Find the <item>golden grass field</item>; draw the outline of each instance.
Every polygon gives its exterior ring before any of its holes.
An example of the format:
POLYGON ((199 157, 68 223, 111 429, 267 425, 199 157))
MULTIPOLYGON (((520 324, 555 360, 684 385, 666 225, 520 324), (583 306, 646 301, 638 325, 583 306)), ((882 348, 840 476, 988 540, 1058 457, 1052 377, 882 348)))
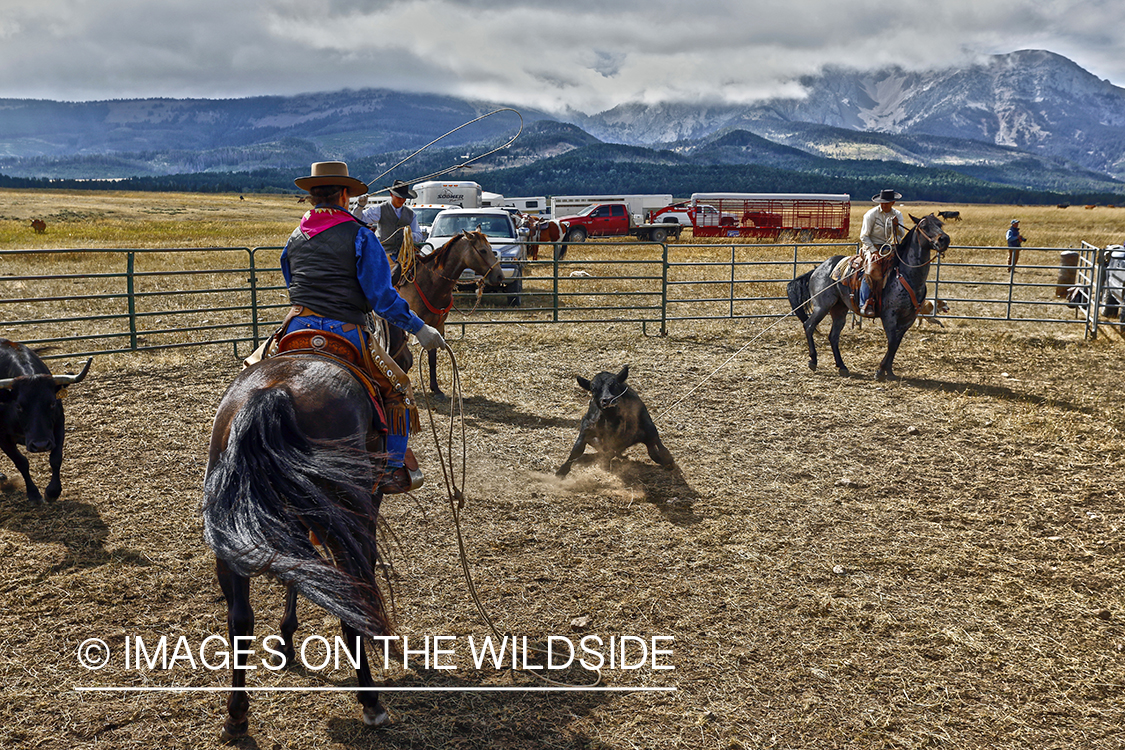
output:
MULTIPOLYGON (((482 603, 501 631, 541 640, 550 635, 673 636, 675 670, 605 670, 609 687, 675 687, 668 693, 407 692, 411 689, 534 685, 527 677, 461 663, 456 671, 394 667, 382 674, 395 725, 375 732, 363 726, 352 694, 301 692, 302 688, 354 686, 349 670, 255 671, 247 684, 296 690, 252 695, 248 748, 704 748, 1118 748, 1125 715, 1125 467, 1125 395, 1119 378, 1125 342, 1114 327, 1087 341, 1082 326, 949 319, 908 332, 895 364, 901 381, 876 384, 872 376, 886 344, 879 326, 847 327, 841 343, 853 377, 808 371, 803 331, 780 319, 676 321, 664 338, 631 322, 473 325, 453 337, 465 394, 467 553, 482 603), (684 476, 666 475, 638 447, 608 469, 579 466, 563 481, 552 474, 570 449, 586 401, 574 378, 627 364, 684 476)), ((228 345, 97 356, 89 378, 69 391, 62 498, 30 507, 18 478, 0 486, 0 683, 0 746, 18 748, 214 747, 224 714, 226 671, 126 669, 119 656, 126 637, 201 639, 225 632, 225 610, 197 517, 207 442, 216 405, 241 365, 228 345), (80 642, 103 638, 117 654, 106 669, 87 671, 76 662, 80 642), (76 692, 75 687, 182 688, 168 693, 76 692)), ((9 192, 0 225, 0 249, 279 246, 303 211, 292 197, 9 192), (43 236, 26 226, 38 215, 49 223, 43 236)), ((423 407, 424 433, 413 440, 429 480, 414 496, 386 499, 398 630, 412 637, 487 635, 463 583, 429 423, 431 413, 444 436, 446 406, 423 407)), ((1019 217, 1032 245, 1058 249, 1125 238, 1125 209, 906 205, 903 212, 960 209, 965 221, 946 225, 955 246, 999 246, 1009 219, 1019 217)), ((254 582, 257 634, 275 633, 283 596, 277 583, 254 582)), ((330 617, 302 602, 300 637, 338 633, 330 617)), ((973 251, 986 267, 958 271, 993 279, 1004 252, 973 251)), ((592 242, 574 253, 576 267, 596 271, 604 249, 592 242)), ((0 282, 33 260, 0 255, 0 282)), ((704 259, 727 251, 701 245, 681 257, 704 259)), ((502 321, 510 311, 484 306, 474 314, 502 321)), ((32 474, 45 485, 46 460, 32 456, 32 474)))
MULTIPOLYGON (((101 191, 21 191, 0 189, 4 207, 0 213, 0 249, 25 248, 167 247, 249 247, 282 245, 307 206, 297 203, 295 196, 267 195, 152 193, 101 191), (46 232, 38 236, 30 227, 30 222, 38 217, 49 225, 46 232)), ((1096 245, 1121 244, 1125 239, 1125 205, 1113 208, 1102 206, 1087 211, 1082 205, 1060 210, 1054 206, 1010 206, 913 203, 906 199, 896 205, 903 213, 921 216, 932 211, 960 210, 964 221, 951 223, 947 228, 953 235, 955 244, 970 246, 1002 246, 1010 219, 1019 218, 1030 247, 1073 247, 1080 238, 1096 245)), ((856 239, 863 213, 873 205, 855 196, 852 208, 852 236, 856 239)))

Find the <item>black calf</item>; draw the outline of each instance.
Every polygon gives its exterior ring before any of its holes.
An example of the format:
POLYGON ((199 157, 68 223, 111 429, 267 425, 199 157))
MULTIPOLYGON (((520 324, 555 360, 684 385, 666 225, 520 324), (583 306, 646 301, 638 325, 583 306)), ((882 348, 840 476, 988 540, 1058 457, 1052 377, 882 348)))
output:
POLYGON ((607 466, 611 459, 618 456, 631 446, 640 443, 645 444, 652 459, 669 470, 679 471, 674 459, 661 440, 646 407, 636 392, 625 383, 629 369, 627 364, 617 375, 602 371, 590 381, 580 376, 576 379, 580 386, 591 393, 590 405, 581 423, 578 437, 566 461, 556 472, 557 476, 566 476, 574 462, 582 456, 588 443, 595 448, 603 464, 607 466))
POLYGON ((21 442, 29 453, 49 453, 51 479, 46 489, 46 500, 57 499, 61 492, 60 470, 62 461, 65 429, 62 401, 66 386, 80 382, 87 375, 92 359, 88 359, 80 375, 53 375, 39 357, 23 344, 0 338, 0 448, 12 461, 24 479, 28 499, 36 504, 44 498, 30 476, 28 461, 17 448, 21 442))

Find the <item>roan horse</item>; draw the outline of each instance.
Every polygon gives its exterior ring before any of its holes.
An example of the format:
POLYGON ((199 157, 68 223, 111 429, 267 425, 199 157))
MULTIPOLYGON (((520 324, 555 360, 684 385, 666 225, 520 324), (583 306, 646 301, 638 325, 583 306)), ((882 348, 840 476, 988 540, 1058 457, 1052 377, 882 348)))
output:
MULTIPOLYGON (((445 334, 444 323, 453 303, 453 291, 464 271, 470 268, 482 277, 481 284, 498 285, 504 282, 500 262, 484 233, 480 231, 464 231, 430 254, 416 258, 414 271, 404 273, 397 286, 398 293, 406 300, 410 307, 423 321, 445 334)), ((437 397, 443 396, 437 381, 437 350, 431 350, 428 354, 430 373, 430 391, 437 397)), ((409 371, 412 361, 404 341, 390 353, 404 371, 409 371)))
MULTIPOLYGON (((363 720, 369 725, 384 725, 389 719, 376 690, 366 658, 363 636, 384 636, 390 633, 389 615, 378 585, 376 531, 381 493, 375 489, 384 443, 374 419, 379 412, 364 386, 341 365, 326 357, 304 354, 269 357, 243 370, 223 395, 213 427, 206 473, 202 511, 205 542, 216 552, 216 574, 226 602, 230 643, 253 635, 254 617, 249 598, 251 577, 267 573, 289 583, 289 599, 280 630, 286 665, 294 662, 293 635, 297 627, 295 599, 298 592, 340 619, 348 657, 356 666, 363 720)), ((232 687, 222 739, 229 742, 247 734, 249 698, 245 690, 246 654, 236 651, 232 671, 232 687)))
MULTIPOLYGON (((926 281, 934 254, 943 255, 951 239, 942 229, 943 223, 931 214, 921 219, 911 216, 915 224, 896 249, 894 261, 886 276, 887 282, 883 289, 880 316, 888 342, 887 351, 877 371, 876 380, 894 379, 893 360, 904 335, 914 322, 926 294, 926 281)), ((839 348, 839 337, 849 310, 856 312, 849 290, 831 276, 833 270, 844 257, 837 255, 825 261, 813 270, 791 281, 787 287, 788 298, 795 313, 803 324, 808 344, 810 369, 816 370, 818 362, 812 333, 825 315, 831 313, 832 326, 828 337, 839 374, 846 377, 849 372, 842 359, 839 348)))

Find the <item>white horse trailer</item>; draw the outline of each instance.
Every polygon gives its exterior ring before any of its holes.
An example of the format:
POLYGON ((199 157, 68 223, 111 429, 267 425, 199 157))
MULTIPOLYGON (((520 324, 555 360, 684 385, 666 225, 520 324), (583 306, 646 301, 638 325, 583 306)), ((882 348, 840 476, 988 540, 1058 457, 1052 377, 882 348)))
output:
POLYGON ((464 208, 478 208, 482 207, 483 190, 478 183, 470 181, 451 182, 441 181, 428 181, 415 184, 413 188, 416 192, 418 197, 413 202, 417 204, 443 204, 457 206, 464 208))
POLYGON ((535 196, 533 197, 523 197, 505 198, 499 205, 502 207, 509 207, 517 209, 520 213, 534 215, 546 215, 548 212, 548 202, 545 196, 535 196))

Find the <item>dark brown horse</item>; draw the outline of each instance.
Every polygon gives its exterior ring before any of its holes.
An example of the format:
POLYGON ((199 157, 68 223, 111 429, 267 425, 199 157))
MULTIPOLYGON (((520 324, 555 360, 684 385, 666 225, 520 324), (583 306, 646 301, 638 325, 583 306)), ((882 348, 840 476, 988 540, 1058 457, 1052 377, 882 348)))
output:
MULTIPOLYGON (((205 541, 215 551, 217 577, 226 601, 230 644, 254 634, 254 616, 250 601, 250 580, 265 573, 290 584, 286 618, 280 624, 281 652, 291 664, 295 655, 293 635, 297 627, 295 604, 298 592, 340 619, 345 643, 354 657, 358 645, 358 698, 365 723, 377 726, 387 723, 388 718, 375 687, 366 658, 363 636, 388 636, 391 625, 378 583, 376 529, 381 492, 373 491, 382 462, 383 440, 376 418, 379 412, 367 391, 341 364, 316 354, 267 358, 243 370, 224 394, 213 424, 202 510, 205 541)), ((236 651, 223 740, 231 741, 247 734, 249 701, 245 686, 246 650, 236 651)))
MULTIPOLYGON (((485 234, 479 231, 464 231, 430 254, 417 258, 414 271, 404 273, 397 286, 398 292, 421 319, 445 334, 444 323, 453 303, 453 291, 464 271, 470 268, 483 278, 480 283, 493 286, 501 284, 503 279, 500 263, 485 234)), ((430 391, 437 397, 444 397, 438 385, 436 372, 437 350, 431 350, 428 354, 430 373, 430 391)), ((404 343, 389 352, 404 371, 408 371, 412 362, 405 357, 409 354, 404 343)))

